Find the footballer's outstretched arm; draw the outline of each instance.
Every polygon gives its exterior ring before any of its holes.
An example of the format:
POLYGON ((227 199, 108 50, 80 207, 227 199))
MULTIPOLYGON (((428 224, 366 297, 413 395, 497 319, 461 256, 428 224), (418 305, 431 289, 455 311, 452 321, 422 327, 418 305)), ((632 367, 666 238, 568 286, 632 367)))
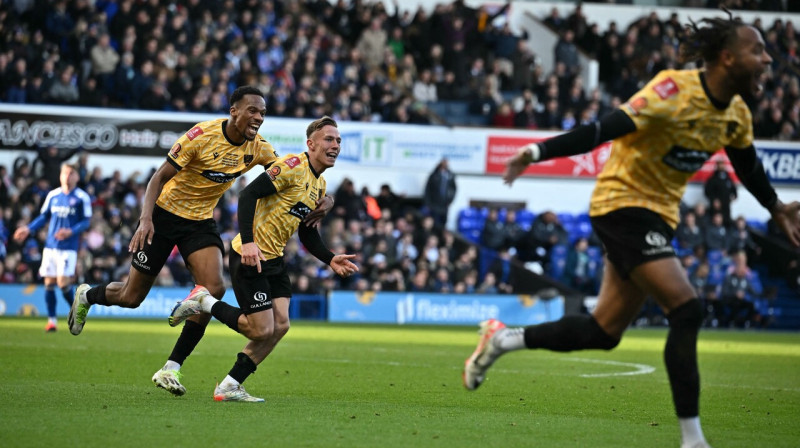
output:
POLYGON ((347 277, 359 270, 357 266, 349 260, 355 258, 355 255, 349 255, 343 254, 335 255, 326 247, 319 234, 316 228, 303 225, 298 226, 298 235, 300 240, 307 250, 318 259, 333 269, 336 274, 342 277, 347 277))
POLYGON ((507 161, 503 177, 504 182, 510 185, 525 169, 529 164, 559 157, 565 157, 589 152, 600 144, 636 131, 636 126, 633 120, 624 112, 618 109, 592 124, 582 125, 569 132, 565 133, 542 142, 529 144, 521 148, 518 153, 507 161))
POLYGON ((754 147, 752 145, 743 149, 728 147, 724 148, 737 175, 744 186, 758 201, 764 207, 770 212, 773 218, 794 246, 800 246, 800 203, 796 202, 785 204, 779 199, 774 189, 771 185, 761 162, 758 158, 754 147))

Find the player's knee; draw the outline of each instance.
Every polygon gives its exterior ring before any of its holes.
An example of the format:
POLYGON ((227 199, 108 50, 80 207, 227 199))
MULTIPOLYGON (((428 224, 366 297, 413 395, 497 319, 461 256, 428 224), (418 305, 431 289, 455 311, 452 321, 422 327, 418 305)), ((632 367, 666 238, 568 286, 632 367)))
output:
POLYGON ((212 283, 207 286, 204 285, 211 295, 219 300, 220 300, 224 297, 226 290, 224 284, 221 282, 217 283, 212 283))
POLYGON ((288 320, 284 322, 276 322, 274 333, 274 335, 278 340, 284 337, 288 332, 290 328, 290 323, 288 320))
POLYGON ((590 316, 587 335, 590 339, 591 343, 589 345, 593 348, 607 350, 612 350, 620 343, 621 338, 607 333, 599 324, 595 319, 594 316, 590 316))
POLYGON ((273 336, 273 329, 268 327, 263 327, 259 328, 255 328, 249 329, 245 335, 247 337, 251 340, 255 342, 265 342, 270 340, 273 336))
POLYGON ((698 329, 701 327, 703 320, 703 308, 699 299, 694 298, 672 310, 667 316, 669 324, 671 328, 687 328, 698 329))

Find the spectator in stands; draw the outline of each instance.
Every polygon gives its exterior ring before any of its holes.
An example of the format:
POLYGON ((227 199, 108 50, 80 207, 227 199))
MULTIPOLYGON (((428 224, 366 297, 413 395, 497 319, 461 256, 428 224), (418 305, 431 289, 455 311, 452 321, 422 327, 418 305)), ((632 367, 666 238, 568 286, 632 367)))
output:
POLYGON ((517 211, 509 208, 506 213, 503 227, 504 245, 505 246, 516 251, 521 242, 525 236, 526 231, 517 221, 517 211))
POLYGON ((755 281, 754 275, 747 266, 747 257, 741 252, 732 257, 733 263, 721 286, 720 299, 727 309, 727 313, 722 324, 727 325, 734 325, 738 327, 747 327, 760 321, 761 317, 756 310, 752 296, 761 294, 760 284, 755 281))
POLYGON ((724 159, 717 160, 714 173, 708 178, 704 186, 704 192, 709 203, 713 203, 715 200, 719 200, 723 217, 723 221, 726 226, 731 226, 730 204, 737 198, 737 188, 728 171, 724 159))
POLYGON ((580 69, 578 50, 574 42, 575 33, 571 30, 567 29, 562 34, 554 49, 554 58, 556 63, 563 63, 569 73, 576 74, 580 69))
POLYGON ((492 273, 496 280, 497 292, 503 294, 509 294, 513 293, 513 280, 511 259, 511 255, 507 246, 502 246, 489 266, 488 273, 492 273))
POLYGON ((433 217, 436 228, 441 229, 445 227, 448 219, 448 214, 449 208, 455 197, 456 189, 455 175, 449 168, 449 164, 447 159, 443 158, 428 177, 425 188, 425 192, 423 200, 426 211, 429 215, 433 217))
POLYGON ((714 250, 723 252, 723 255, 727 255, 727 251, 729 246, 729 235, 728 228, 724 225, 722 213, 715 213, 712 218, 710 225, 706 227, 704 239, 707 249, 710 251, 714 250))
POLYGON ((80 97, 80 94, 74 78, 74 67, 68 64, 61 72, 57 81, 53 83, 48 92, 48 96, 51 101, 56 104, 60 104, 69 105, 77 103, 80 97))
POLYGON ((743 216, 738 216, 734 222, 733 226, 730 230, 728 252, 732 254, 739 252, 745 252, 750 259, 754 258, 760 254, 760 247, 756 244, 747 228, 747 222, 743 216))
POLYGON ((32 170, 47 181, 49 188, 55 188, 62 183, 60 180, 63 163, 68 160, 81 150, 80 148, 69 150, 61 150, 54 146, 49 146, 45 148, 38 148, 37 151, 38 154, 33 163, 32 170))
POLYGON ((551 249, 556 245, 564 245, 568 243, 568 233, 559 220, 557 215, 553 212, 548 210, 541 213, 534 220, 528 233, 528 237, 531 238, 536 255, 543 260, 549 260, 551 249))
POLYGON ((589 257, 588 252, 588 241, 585 237, 577 239, 568 253, 564 270, 564 280, 566 284, 586 294, 597 294, 597 278, 593 275, 596 271, 596 262, 589 257))
POLYGON ((691 249, 698 245, 705 244, 705 232, 697 225, 695 213, 689 210, 683 217, 682 221, 676 229, 676 238, 681 249, 691 249))
POLYGON ((334 215, 344 218, 346 224, 354 220, 363 220, 366 216, 365 206, 361 197, 356 191, 354 183, 348 178, 344 178, 336 191, 334 198, 335 207, 333 211, 334 215))

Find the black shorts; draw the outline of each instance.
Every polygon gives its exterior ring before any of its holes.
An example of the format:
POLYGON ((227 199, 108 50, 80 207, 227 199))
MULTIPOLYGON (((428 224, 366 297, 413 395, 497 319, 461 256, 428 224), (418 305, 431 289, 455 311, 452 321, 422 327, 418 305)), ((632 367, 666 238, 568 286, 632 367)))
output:
POLYGON ((608 259, 617 269, 623 278, 628 278, 632 270, 636 267, 647 262, 663 258, 676 256, 674 249, 671 244, 674 234, 674 229, 667 224, 661 216, 654 212, 644 208, 630 207, 617 210, 601 216, 591 217, 592 227, 602 242, 608 259))
POLYGON ((283 258, 276 258, 261 262, 261 274, 255 266, 242 265, 241 260, 241 255, 232 249, 229 254, 229 268, 234 292, 240 308, 244 314, 250 314, 271 309, 273 298, 292 298, 292 285, 283 258))
POLYGON ((155 276, 159 273, 176 245, 188 266, 188 256, 195 251, 211 246, 218 246, 222 254, 224 254, 224 247, 215 222, 212 218, 198 221, 176 216, 155 204, 153 212, 153 218, 154 234, 152 238, 152 244, 145 243, 144 249, 134 254, 131 263, 134 268, 145 274, 155 276))

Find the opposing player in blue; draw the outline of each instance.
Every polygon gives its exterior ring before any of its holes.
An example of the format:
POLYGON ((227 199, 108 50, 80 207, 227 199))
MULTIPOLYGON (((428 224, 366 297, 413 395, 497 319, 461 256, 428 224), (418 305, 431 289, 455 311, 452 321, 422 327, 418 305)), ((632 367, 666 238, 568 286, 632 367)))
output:
POLYGON ((49 192, 43 203, 40 215, 26 226, 19 227, 14 234, 14 239, 18 242, 24 241, 29 235, 49 223, 48 232, 39 273, 44 279, 48 321, 44 331, 55 332, 57 328, 56 311, 56 295, 55 288, 57 284, 69 306, 72 304, 74 280, 81 234, 88 229, 92 212, 90 196, 77 186, 79 175, 76 167, 69 164, 63 164, 60 173, 60 187, 49 192))

